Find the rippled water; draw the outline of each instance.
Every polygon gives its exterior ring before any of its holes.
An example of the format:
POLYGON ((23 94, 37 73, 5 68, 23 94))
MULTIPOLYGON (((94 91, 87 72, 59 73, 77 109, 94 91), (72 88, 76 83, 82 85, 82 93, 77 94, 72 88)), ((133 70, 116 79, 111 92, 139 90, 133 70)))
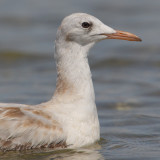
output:
POLYGON ((40 103, 50 99, 54 91, 56 80, 56 74, 55 65, 53 61, 53 41, 55 38, 56 30, 63 17, 73 12, 86 12, 94 15, 99 18, 108 25, 116 29, 129 31, 137 34, 143 39, 142 43, 113 40, 104 41, 96 45, 91 51, 89 59, 93 76, 97 105, 101 127, 101 139, 99 143, 88 147, 74 150, 51 151, 51 150, 44 151, 40 150, 23 152, 16 152, 0 153, 0 159, 7 160, 24 160, 33 159, 37 160, 41 159, 45 160, 60 159, 71 159, 98 160, 102 159, 117 160, 160 160, 160 63, 160 43, 159 39, 160 13, 160 1, 154 0, 151 1, 147 0, 136 1, 118 0, 107 1, 103 0, 95 1, 83 0, 79 1, 71 0, 65 1, 57 0, 53 1, 49 0, 1 0, 0 3, 0 102, 10 102, 32 104, 40 103))

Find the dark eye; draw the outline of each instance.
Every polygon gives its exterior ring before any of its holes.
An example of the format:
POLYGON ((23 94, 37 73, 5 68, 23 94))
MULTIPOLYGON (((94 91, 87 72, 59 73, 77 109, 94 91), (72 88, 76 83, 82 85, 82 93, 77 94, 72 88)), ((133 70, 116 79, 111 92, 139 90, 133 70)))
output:
POLYGON ((83 22, 82 25, 83 28, 89 28, 91 26, 90 23, 86 22, 83 22))

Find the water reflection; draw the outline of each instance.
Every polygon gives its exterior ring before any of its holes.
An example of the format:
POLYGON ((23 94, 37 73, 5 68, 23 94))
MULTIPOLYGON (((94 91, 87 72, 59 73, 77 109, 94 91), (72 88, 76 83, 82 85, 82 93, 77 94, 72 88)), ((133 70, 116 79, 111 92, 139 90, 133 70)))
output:
POLYGON ((65 149, 67 150, 48 151, 50 150, 42 151, 44 150, 35 151, 35 150, 23 152, 14 152, 2 153, 0 154, 1 160, 10 160, 10 158, 17 160, 33 160, 31 159, 40 160, 38 159, 45 160, 104 160, 104 158, 99 151, 101 148, 102 147, 98 144, 94 144, 94 145, 84 148, 77 149, 71 150, 65 149))

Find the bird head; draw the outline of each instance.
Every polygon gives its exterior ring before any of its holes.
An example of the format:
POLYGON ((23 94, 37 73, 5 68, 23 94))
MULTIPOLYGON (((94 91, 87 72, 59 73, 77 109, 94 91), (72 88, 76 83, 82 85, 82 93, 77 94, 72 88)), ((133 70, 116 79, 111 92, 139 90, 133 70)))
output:
POLYGON ((137 36, 131 33, 117 30, 115 30, 101 22, 100 20, 95 17, 85 13, 75 13, 68 16, 62 21, 61 25, 58 30, 58 34, 57 32, 58 37, 62 37, 65 41, 73 42, 77 43, 81 45, 87 45, 91 43, 93 43, 106 39, 118 39, 132 41, 141 41, 141 39, 137 36))

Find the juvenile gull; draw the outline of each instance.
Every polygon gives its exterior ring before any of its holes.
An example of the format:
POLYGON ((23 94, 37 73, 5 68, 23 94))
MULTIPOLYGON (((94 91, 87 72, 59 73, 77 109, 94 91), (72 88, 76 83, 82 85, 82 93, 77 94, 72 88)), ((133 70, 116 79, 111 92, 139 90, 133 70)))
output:
POLYGON ((55 44, 55 57, 57 69, 57 82, 55 91, 53 97, 50 101, 37 105, 29 105, 5 103, 0 103, 0 150, 19 150, 37 148, 74 148, 89 145, 99 140, 100 138, 100 133, 99 122, 95 102, 95 98, 91 75, 87 57, 89 49, 97 42, 106 39, 119 39, 131 41, 141 41, 140 38, 133 34, 126 32, 115 30, 102 23, 99 19, 85 13, 74 13, 65 18, 58 29, 55 44))

